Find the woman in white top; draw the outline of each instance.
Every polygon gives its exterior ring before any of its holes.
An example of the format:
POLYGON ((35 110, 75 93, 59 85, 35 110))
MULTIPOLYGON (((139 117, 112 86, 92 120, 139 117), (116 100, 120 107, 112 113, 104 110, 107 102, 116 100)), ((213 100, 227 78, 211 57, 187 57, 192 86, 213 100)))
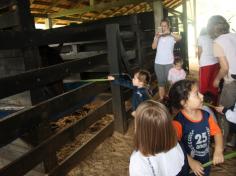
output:
MULTIPOLYGON (((213 86, 218 87, 221 79, 224 78, 224 84, 221 95, 220 96, 220 101, 219 103, 226 108, 228 108, 233 104, 236 102, 236 80, 232 77, 235 77, 236 73, 236 34, 234 33, 230 33, 229 30, 230 27, 228 23, 225 18, 219 15, 216 15, 211 17, 208 22, 208 32, 210 36, 214 39, 213 48, 215 58, 216 57, 219 59, 220 69, 214 81, 213 86)), ((224 135, 225 139, 226 138, 228 133, 228 129, 227 125, 223 127, 225 132, 224 135)))
POLYGON ((174 128, 171 122, 171 118, 165 106, 160 103, 156 102, 152 100, 149 100, 140 104, 136 111, 135 124, 135 150, 132 154, 130 160, 129 170, 130 176, 171 176, 182 175, 180 176, 188 175, 188 167, 186 157, 186 155, 177 141, 177 136, 174 128))
POLYGON ((218 60, 213 54, 213 41, 207 33, 207 31, 206 29, 202 29, 198 41, 198 56, 200 68, 199 73, 199 91, 203 94, 207 93, 205 92, 210 92, 213 96, 214 97, 213 102, 215 104, 217 103, 218 95, 218 88, 214 87, 213 84, 214 81, 217 74, 219 70, 219 65, 218 60))
POLYGON ((155 66, 156 67, 154 67, 157 78, 159 90, 159 94, 160 100, 164 100, 166 93, 165 88, 167 84, 168 80, 167 81, 169 69, 170 70, 172 68, 174 60, 173 49, 174 51, 174 44, 182 38, 178 35, 170 32, 169 20, 163 19, 160 24, 162 32, 157 32, 153 40, 152 47, 152 49, 156 49, 155 66))

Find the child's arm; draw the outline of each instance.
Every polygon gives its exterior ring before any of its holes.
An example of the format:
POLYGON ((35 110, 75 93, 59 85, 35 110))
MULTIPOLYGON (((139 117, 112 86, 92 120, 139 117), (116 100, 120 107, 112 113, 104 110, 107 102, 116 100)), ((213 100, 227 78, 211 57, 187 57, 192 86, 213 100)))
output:
POLYGON ((211 117, 210 115, 208 123, 209 121, 210 133, 213 137, 214 135, 215 145, 215 149, 213 157, 213 164, 215 165, 221 163, 225 162, 224 161, 223 152, 223 138, 222 133, 219 127, 215 121, 214 120, 212 116, 211 117))
POLYGON ((152 45, 152 49, 156 49, 157 47, 160 36, 160 34, 161 33, 157 32, 154 37, 152 45))
POLYGON ((214 137, 215 143, 215 149, 213 157, 213 163, 214 165, 219 164, 224 162, 223 149, 223 137, 221 133, 220 134, 216 134, 214 137))
POLYGON ((201 163, 198 161, 193 159, 191 156, 187 155, 188 162, 191 169, 194 173, 196 176, 203 176, 204 174, 204 168, 203 168, 201 163))
POLYGON ((215 108, 217 112, 224 114, 225 114, 226 119, 230 122, 236 124, 236 103, 235 105, 229 108, 225 108, 222 106, 217 107, 215 108))
POLYGON ((127 80, 128 79, 121 78, 115 79, 115 77, 113 76, 108 76, 107 79, 111 81, 113 81, 111 82, 117 85, 118 85, 132 89, 134 89, 134 87, 131 81, 127 80))

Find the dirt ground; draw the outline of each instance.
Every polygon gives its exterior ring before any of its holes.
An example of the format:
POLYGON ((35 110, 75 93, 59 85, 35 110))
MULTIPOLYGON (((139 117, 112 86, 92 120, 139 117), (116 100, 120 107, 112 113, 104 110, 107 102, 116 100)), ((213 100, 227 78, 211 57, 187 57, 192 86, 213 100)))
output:
MULTIPOLYGON (((124 135, 115 132, 112 137, 105 140, 102 144, 97 147, 95 151, 82 162, 75 167, 67 176, 124 176, 128 176, 129 158, 133 149, 133 121, 132 121, 126 134, 124 135)), ((212 167, 211 176, 236 176, 236 159, 226 160, 224 164, 218 166, 212 167)), ((232 152, 233 149, 227 148, 226 152, 232 152)))
POLYGON ((121 133, 114 132, 113 136, 105 140, 102 144, 97 147, 95 151, 82 162, 67 175, 70 176, 98 176, 96 175, 103 176, 124 176, 128 175, 129 159, 133 149, 133 122, 131 122, 128 130, 126 134, 125 135, 119 134, 121 133))

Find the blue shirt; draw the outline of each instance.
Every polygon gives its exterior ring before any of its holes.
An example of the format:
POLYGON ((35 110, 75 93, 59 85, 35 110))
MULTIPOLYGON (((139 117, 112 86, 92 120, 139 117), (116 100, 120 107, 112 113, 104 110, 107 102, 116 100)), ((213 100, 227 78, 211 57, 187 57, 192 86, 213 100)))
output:
MULTIPOLYGON (((184 114, 181 112, 178 113, 174 119, 174 120, 179 122, 181 124, 182 128, 182 137, 180 141, 181 141, 187 154, 191 156, 194 159, 202 163, 203 164, 209 161, 209 155, 210 135, 210 131, 209 120, 210 114, 207 112, 202 110, 202 113, 203 117, 201 121, 197 122, 193 122, 186 118, 184 114)), ((210 168, 206 168, 205 170, 204 168, 205 175, 209 175, 210 168)))
POLYGON ((115 79, 112 83, 123 86, 124 87, 125 87, 129 88, 133 90, 131 102, 132 104, 132 110, 135 111, 140 103, 141 103, 146 100, 150 99, 150 97, 148 89, 144 87, 140 88, 137 87, 133 85, 131 80, 129 80, 122 78, 118 78, 120 79, 115 79))

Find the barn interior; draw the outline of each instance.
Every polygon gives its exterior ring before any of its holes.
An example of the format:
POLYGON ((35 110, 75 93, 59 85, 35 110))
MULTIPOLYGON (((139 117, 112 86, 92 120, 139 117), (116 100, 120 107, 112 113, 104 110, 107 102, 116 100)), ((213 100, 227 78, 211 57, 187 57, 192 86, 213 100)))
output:
MULTIPOLYGON (((1 0, 0 5, 0 56, 0 160, 0 176, 19 176, 23 175, 32 176, 51 175, 49 176, 72 175, 111 175, 112 170, 121 172, 113 175, 128 175, 128 161, 125 161, 126 166, 116 168, 110 167, 111 171, 106 173, 106 169, 98 172, 89 173, 90 168, 82 172, 79 165, 100 145, 114 136, 118 138, 126 138, 131 142, 133 131, 133 118, 130 114, 131 110, 130 101, 132 91, 111 84, 105 79, 107 75, 111 74, 115 76, 123 74, 130 78, 139 69, 148 69, 152 74, 152 82, 151 87, 153 92, 157 92, 157 86, 153 67, 156 51, 151 48, 153 37, 159 26, 161 19, 168 18, 172 27, 171 31, 181 33, 182 40, 175 45, 174 56, 183 58, 185 71, 190 73, 188 51, 188 21, 187 6, 188 0, 56 0, 1 0), (75 167, 77 171, 70 172, 75 167)), ((101 162, 102 167, 107 162, 101 162)), ((95 171, 97 166, 91 166, 95 171)))

